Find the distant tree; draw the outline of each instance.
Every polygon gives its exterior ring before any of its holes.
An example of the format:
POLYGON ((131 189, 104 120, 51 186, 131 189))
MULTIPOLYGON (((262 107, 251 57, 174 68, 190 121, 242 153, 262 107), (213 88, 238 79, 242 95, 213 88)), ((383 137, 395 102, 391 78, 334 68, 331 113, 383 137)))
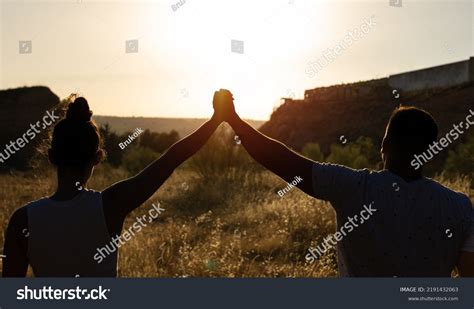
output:
POLYGON ((140 136, 140 146, 145 147, 152 148, 152 144, 153 146, 155 142, 155 135, 148 129, 146 129, 140 136))
POLYGON ((123 154, 122 150, 118 146, 121 141, 121 137, 111 130, 111 129, 108 123, 99 128, 101 134, 104 139, 105 149, 107 153, 107 160, 111 165, 116 166, 120 166, 123 154))
POLYGON ((124 150, 124 154, 122 160, 122 166, 127 170, 128 170, 131 175, 135 175, 153 161, 159 157, 159 154, 148 148, 136 146, 134 147, 128 147, 124 150))
POLYGON ((369 163, 369 165, 375 167, 381 160, 381 158, 380 149, 375 146, 371 138, 369 137, 361 136, 356 140, 356 144, 360 146, 360 150, 362 154, 366 157, 369 163))
POLYGON ((375 168, 379 160, 375 158, 380 157, 373 144, 370 138, 364 137, 360 137, 355 142, 349 143, 346 145, 333 144, 330 146, 331 152, 327 159, 328 162, 345 165, 356 169, 367 168, 375 168))
POLYGON ((173 130, 168 133, 162 133, 152 132, 148 129, 140 135, 140 139, 139 144, 141 147, 145 147, 150 149, 156 152, 161 153, 167 149, 173 144, 179 140, 179 135, 177 131, 173 130))
POLYGON ((318 143, 306 143, 302 150, 302 154, 307 157, 315 161, 320 161, 318 162, 324 161, 324 155, 321 151, 320 146, 318 143))

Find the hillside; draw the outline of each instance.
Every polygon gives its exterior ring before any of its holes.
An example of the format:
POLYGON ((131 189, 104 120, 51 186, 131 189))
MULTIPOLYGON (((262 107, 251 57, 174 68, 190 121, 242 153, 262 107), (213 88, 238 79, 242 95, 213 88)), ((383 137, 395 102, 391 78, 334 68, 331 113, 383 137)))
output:
MULTIPOLYGON (((181 138, 199 127, 207 119, 191 118, 162 118, 140 117, 124 117, 102 116, 94 116, 94 120, 101 125, 109 124, 113 131, 121 134, 126 132, 135 130, 136 128, 149 129, 156 132, 167 132, 174 130, 178 132, 181 138)), ((255 127, 260 127, 265 121, 260 121, 248 120, 255 127)))
POLYGON ((6 150, 7 144, 14 142, 18 143, 18 139, 22 138, 25 139, 24 134, 29 130, 31 130, 30 125, 42 120, 48 110, 53 110, 56 105, 60 102, 59 98, 47 87, 38 86, 36 87, 27 87, 4 90, 0 91, 0 152, 2 152, 5 162, 0 164, 0 169, 7 167, 14 167, 23 170, 34 153, 35 148, 39 145, 47 134, 47 130, 42 129, 38 135, 32 140, 27 143, 12 155, 6 150))
POLYGON ((349 141, 354 141, 360 136, 369 136, 378 146, 383 136, 385 126, 394 108, 400 105, 412 105, 428 110, 439 123, 441 136, 451 130, 453 125, 465 119, 469 112, 469 108, 474 108, 474 83, 470 82, 457 86, 397 93, 393 94, 393 90, 388 84, 386 79, 369 81, 314 89, 307 91, 303 100, 294 100, 288 99, 271 115, 271 119, 260 128, 262 132, 285 143, 299 151, 307 142, 318 142, 325 153, 329 150, 329 146, 333 143, 340 143, 341 135, 349 141))

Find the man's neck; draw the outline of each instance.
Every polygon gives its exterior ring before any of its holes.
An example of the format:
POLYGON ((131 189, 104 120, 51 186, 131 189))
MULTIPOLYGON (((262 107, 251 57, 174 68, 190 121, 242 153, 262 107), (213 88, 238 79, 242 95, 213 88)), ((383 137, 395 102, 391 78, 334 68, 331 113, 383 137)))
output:
POLYGON ((404 165, 388 164, 387 162, 384 167, 386 169, 393 173, 402 178, 407 182, 409 182, 421 179, 423 177, 421 168, 417 170, 413 169, 413 167, 404 165))

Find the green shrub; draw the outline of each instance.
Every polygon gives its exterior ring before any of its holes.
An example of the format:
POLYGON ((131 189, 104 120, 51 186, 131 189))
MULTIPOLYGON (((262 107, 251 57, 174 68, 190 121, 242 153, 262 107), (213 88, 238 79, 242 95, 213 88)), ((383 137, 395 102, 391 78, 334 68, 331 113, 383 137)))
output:
POLYGON ((302 154, 307 157, 315 161, 321 162, 324 161, 324 155, 322 152, 318 143, 306 143, 302 150, 302 154))
POLYGON ((122 159, 122 166, 131 174, 129 175, 134 175, 138 173, 148 165, 155 160, 159 158, 160 154, 157 153, 148 148, 140 147, 129 146, 123 150, 124 152, 122 159))
POLYGON ((380 157, 372 142, 370 138, 364 137, 359 137, 356 142, 349 143, 346 145, 333 144, 330 146, 331 152, 327 159, 328 162, 344 165, 355 169, 368 168, 376 168, 378 162, 380 157))
POLYGON ((457 175, 461 175, 472 176, 474 175, 474 134, 471 134, 467 139, 465 143, 461 144, 456 147, 455 151, 452 150, 450 151, 446 160, 444 169, 445 173, 448 177, 453 177, 457 175))
POLYGON ((162 153, 166 150, 172 145, 180 139, 179 135, 177 131, 173 130, 168 133, 162 132, 152 132, 147 129, 140 135, 139 140, 139 145, 142 147, 146 147, 158 153, 162 153))

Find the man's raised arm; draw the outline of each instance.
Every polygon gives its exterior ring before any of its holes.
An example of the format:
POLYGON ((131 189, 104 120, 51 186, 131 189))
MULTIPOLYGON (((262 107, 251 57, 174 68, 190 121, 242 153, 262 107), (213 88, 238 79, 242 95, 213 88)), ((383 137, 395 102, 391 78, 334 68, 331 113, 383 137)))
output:
POLYGON ((225 119, 231 126, 240 139, 247 152, 258 162, 266 168, 276 174, 287 182, 292 182, 297 175, 304 180, 296 186, 309 195, 313 196, 312 179, 312 166, 314 162, 296 153, 283 144, 262 134, 238 116, 234 109, 232 94, 227 90, 221 90, 219 99, 226 115, 225 119))

